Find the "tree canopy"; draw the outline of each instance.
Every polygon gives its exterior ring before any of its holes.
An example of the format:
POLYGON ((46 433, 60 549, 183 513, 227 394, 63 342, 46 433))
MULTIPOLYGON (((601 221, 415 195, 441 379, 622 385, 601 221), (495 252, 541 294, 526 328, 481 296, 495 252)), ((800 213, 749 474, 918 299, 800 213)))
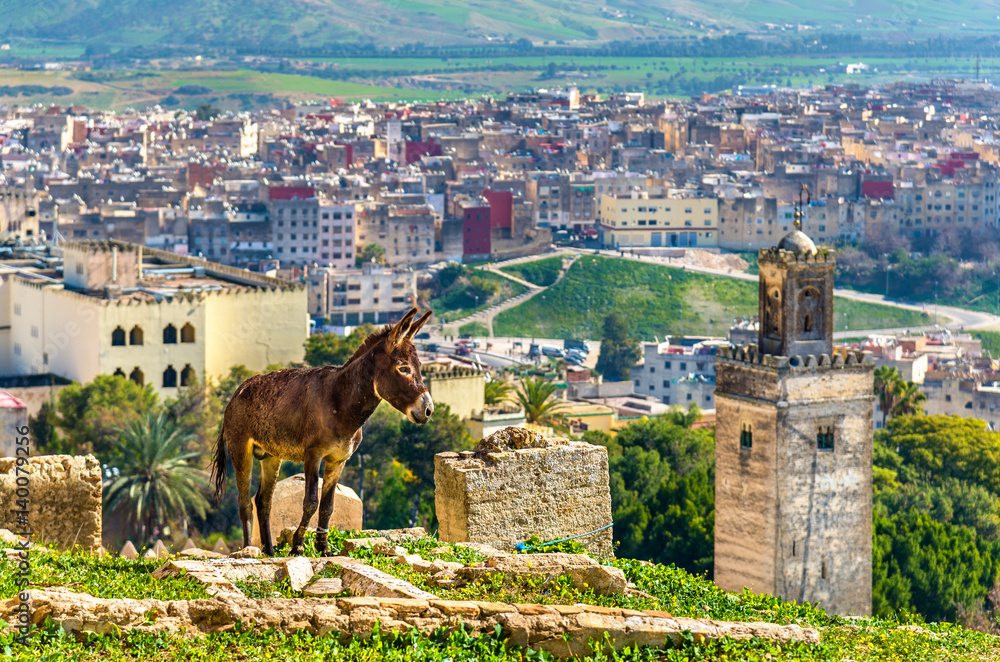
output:
POLYGON ((626 317, 618 312, 611 312, 603 320, 600 354, 595 369, 609 381, 625 381, 630 379, 631 368, 637 363, 641 356, 639 343, 631 337, 626 317))

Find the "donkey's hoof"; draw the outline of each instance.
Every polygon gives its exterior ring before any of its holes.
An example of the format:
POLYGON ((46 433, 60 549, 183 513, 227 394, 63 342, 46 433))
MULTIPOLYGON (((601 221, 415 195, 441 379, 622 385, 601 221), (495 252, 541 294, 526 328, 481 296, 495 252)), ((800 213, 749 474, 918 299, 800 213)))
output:
POLYGON ((320 554, 321 557, 333 557, 338 556, 338 554, 332 550, 327 549, 329 550, 323 550, 320 554))
POLYGON ((300 556, 304 554, 304 548, 301 546, 297 547, 294 547, 290 549, 290 555, 295 556, 300 556))

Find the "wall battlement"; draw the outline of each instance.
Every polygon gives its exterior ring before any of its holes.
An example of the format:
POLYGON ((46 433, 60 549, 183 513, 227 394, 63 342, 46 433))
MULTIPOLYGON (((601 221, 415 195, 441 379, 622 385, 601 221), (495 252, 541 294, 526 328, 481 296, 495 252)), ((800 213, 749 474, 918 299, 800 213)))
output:
POLYGON ((813 255, 805 252, 794 252, 783 249, 772 247, 758 250, 758 263, 765 262, 786 265, 802 264, 835 265, 835 252, 833 249, 823 248, 813 255))
POLYGON ((834 347, 832 355, 827 354, 785 357, 772 355, 759 351, 756 344, 751 344, 745 347, 740 346, 720 347, 716 359, 717 363, 721 361, 725 362, 740 363, 780 370, 790 370, 799 372, 824 368, 869 364, 874 364, 874 359, 871 352, 854 350, 842 347, 834 347))

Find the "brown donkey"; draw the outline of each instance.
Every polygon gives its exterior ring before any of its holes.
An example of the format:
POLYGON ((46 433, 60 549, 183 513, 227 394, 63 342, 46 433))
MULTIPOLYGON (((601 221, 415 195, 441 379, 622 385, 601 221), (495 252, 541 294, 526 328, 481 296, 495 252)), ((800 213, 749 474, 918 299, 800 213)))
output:
POLYGON ((271 500, 282 459, 304 462, 305 486, 302 521, 293 536, 291 554, 302 554, 304 533, 318 505, 319 511, 316 540, 316 550, 328 556, 327 528, 333 511, 335 488, 346 462, 358 448, 362 439, 362 427, 383 398, 417 424, 425 424, 433 413, 433 401, 421 379, 420 364, 412 339, 430 317, 430 310, 414 322, 417 309, 413 308, 394 326, 388 325, 369 336, 343 366, 282 370, 249 378, 239 387, 226 408, 212 468, 217 502, 225 490, 227 450, 233 465, 239 494, 239 512, 244 534, 244 546, 249 546, 252 509, 250 492, 253 457, 261 462, 261 480, 255 499, 262 548, 268 556, 274 553, 269 524, 271 500), (319 465, 325 460, 322 497, 318 498, 319 465))

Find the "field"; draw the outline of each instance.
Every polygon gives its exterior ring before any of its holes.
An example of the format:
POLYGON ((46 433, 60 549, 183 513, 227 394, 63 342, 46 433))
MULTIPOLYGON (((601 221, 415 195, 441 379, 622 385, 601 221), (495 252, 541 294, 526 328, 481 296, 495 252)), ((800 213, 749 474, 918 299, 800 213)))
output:
MULTIPOLYGON (((973 79, 977 62, 973 56, 950 58, 877 58, 864 60, 872 69, 852 76, 837 70, 839 57, 671 58, 633 57, 576 57, 538 56, 493 58, 472 56, 455 58, 318 58, 282 62, 279 71, 250 70, 247 63, 218 60, 197 64, 190 60, 165 62, 162 68, 85 72, 0 69, 0 87, 28 85, 68 89, 70 94, 35 92, 27 96, 0 95, 0 102, 74 103, 99 108, 144 107, 158 103, 167 108, 192 109, 207 101, 226 109, 243 110, 295 100, 357 99, 408 100, 450 99, 573 84, 586 92, 607 93, 623 90, 640 90, 655 98, 681 98, 704 92, 719 92, 743 85, 818 85, 849 82, 865 85, 896 80, 926 80, 937 77, 973 79), (204 94, 188 95, 176 93, 185 84, 207 88, 204 94)), ((980 76, 990 80, 1000 79, 1000 62, 992 58, 980 62, 980 76)), ((0 52, 0 65, 18 52, 0 52)))
MULTIPOLYGON (((1000 652, 997 638, 948 624, 911 625, 911 620, 849 619, 828 615, 818 607, 748 593, 728 594, 705 578, 693 576, 673 566, 646 564, 621 558, 614 562, 641 593, 630 595, 596 596, 592 590, 581 591, 561 581, 546 585, 530 581, 490 580, 455 589, 441 589, 427 585, 426 578, 393 560, 362 549, 349 554, 447 599, 570 605, 580 603, 616 608, 663 610, 675 616, 737 621, 764 621, 821 628, 822 644, 779 646, 763 639, 706 641, 695 636, 666 651, 629 648, 617 654, 586 656, 585 662, 634 662, 706 660, 794 660, 798 661, 867 660, 893 660, 915 662, 933 659, 964 661, 995 659, 1000 652)), ((377 632, 371 637, 342 643, 334 636, 315 636, 303 631, 293 636, 254 628, 251 622, 223 632, 196 637, 131 632, 91 633, 83 641, 68 637, 49 620, 34 631, 27 649, 14 641, 14 630, 0 630, 0 647, 6 659, 19 662, 31 660, 195 660, 214 661, 279 659, 287 662, 313 660, 372 662, 376 660, 405 661, 521 662, 525 660, 551 661, 552 657, 507 645, 500 633, 475 638, 461 631, 430 634, 377 632)), ((101 597, 155 598, 165 600, 206 598, 204 590, 188 577, 156 581, 148 574, 162 562, 103 558, 82 554, 52 552, 32 556, 33 581, 36 587, 63 587, 101 597)), ((431 551, 441 545, 431 538, 401 543, 426 559, 476 561, 468 550, 431 551)), ((274 584, 246 582, 239 585, 250 598, 298 597, 286 578, 274 584)), ((0 600, 15 596, 14 563, 0 559, 0 600)), ((340 549, 343 534, 332 530, 330 543, 334 550, 340 549)))
MULTIPOLYGON (((637 336, 647 341, 671 335, 702 335, 725 336, 734 318, 755 316, 757 312, 757 283, 706 275, 673 268, 608 258, 586 256, 575 263, 561 282, 523 304, 497 315, 494 331, 498 336, 561 338, 599 337, 601 320, 612 310, 623 313, 637 336)), ((835 331, 856 330, 923 326, 932 323, 919 312, 837 298, 835 302, 835 331)))
POLYGON ((0 69, 0 87, 40 86, 54 89, 51 93, 24 95, 5 95, 0 91, 0 102, 78 104, 94 108, 116 109, 130 106, 138 108, 160 104, 168 108, 194 109, 202 103, 209 102, 225 109, 240 110, 272 105, 284 100, 327 100, 333 98, 348 100, 366 99, 408 101, 435 98, 456 98, 458 94, 445 91, 426 92, 346 81, 330 80, 307 75, 259 72, 250 70, 223 71, 213 70, 169 71, 156 70, 100 72, 44 71, 21 71, 0 69), (177 91, 183 86, 197 86, 208 89, 203 93, 188 95, 177 91), (71 94, 58 94, 58 88, 69 88, 71 94))

